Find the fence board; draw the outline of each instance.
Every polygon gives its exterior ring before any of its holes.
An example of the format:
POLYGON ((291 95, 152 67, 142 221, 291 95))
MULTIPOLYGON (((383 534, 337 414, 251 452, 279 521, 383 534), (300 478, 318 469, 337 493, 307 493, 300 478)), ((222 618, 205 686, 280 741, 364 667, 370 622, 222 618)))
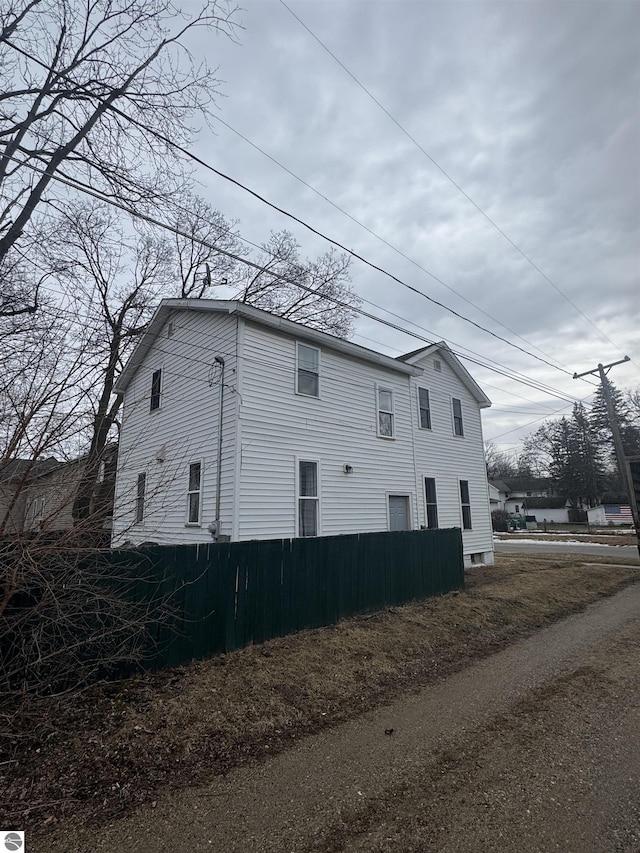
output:
POLYGON ((339 619, 464 587, 464 576, 461 531, 457 529, 376 533, 289 540, 257 541, 200 545, 156 546, 129 551, 109 552, 114 576, 124 571, 131 580, 124 584, 113 577, 114 588, 151 609, 160 602, 170 605, 168 618, 158 621, 150 632, 149 667, 154 669, 181 664, 195 658, 203 658, 304 629, 336 623, 339 619))

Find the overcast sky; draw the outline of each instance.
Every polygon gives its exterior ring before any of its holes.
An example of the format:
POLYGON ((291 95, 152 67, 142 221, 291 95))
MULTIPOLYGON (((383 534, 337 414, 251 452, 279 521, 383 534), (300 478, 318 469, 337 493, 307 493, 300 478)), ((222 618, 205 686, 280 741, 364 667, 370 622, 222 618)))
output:
MULTIPOLYGON (((402 131, 278 0, 242 3, 238 43, 202 35, 192 43, 193 51, 218 67, 224 96, 218 100, 218 116, 238 133, 214 121, 215 134, 203 129, 193 150, 208 162, 439 302, 572 374, 630 355, 632 362, 613 369, 611 377, 621 388, 640 385, 640 2, 601 2, 501 2, 347 1, 286 0, 290 9, 396 119, 402 131), (395 248, 391 249, 236 135, 241 134, 395 248), (529 257, 535 267, 481 214, 455 184, 529 257)), ((550 386, 567 399, 588 397, 594 388, 511 347, 354 260, 351 279, 359 295, 403 317, 402 321, 364 303, 363 307, 431 340, 446 339, 457 352, 471 351, 550 386)), ((484 436, 507 450, 538 425, 534 419, 569 405, 564 401, 464 361, 494 403, 484 416, 484 436)), ((229 218, 238 219, 241 235, 254 242, 266 241, 271 230, 291 229, 308 257, 327 251, 327 243, 229 184, 204 171, 197 174, 203 195, 229 218)), ((362 318, 353 341, 392 355, 421 347, 422 341, 362 318)))

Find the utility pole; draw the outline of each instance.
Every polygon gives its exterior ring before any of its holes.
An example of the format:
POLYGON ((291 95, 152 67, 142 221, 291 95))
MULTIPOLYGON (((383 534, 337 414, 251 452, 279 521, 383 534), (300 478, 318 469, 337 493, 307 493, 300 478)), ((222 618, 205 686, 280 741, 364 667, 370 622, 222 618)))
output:
POLYGON ((640 522, 635 499, 634 485, 631 478, 625 455, 607 376, 608 371, 613 367, 629 361, 629 357, 625 355, 623 359, 606 365, 598 364, 597 368, 579 374, 574 373, 574 379, 598 373, 605 400, 610 428, 612 433, 618 466, 627 494, 632 513, 638 546, 640 556, 640 522))

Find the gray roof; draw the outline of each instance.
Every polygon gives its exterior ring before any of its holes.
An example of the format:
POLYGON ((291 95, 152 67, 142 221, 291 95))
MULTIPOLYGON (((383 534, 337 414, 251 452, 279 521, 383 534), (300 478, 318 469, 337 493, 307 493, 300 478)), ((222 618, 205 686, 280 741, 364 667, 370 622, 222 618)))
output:
POLYGON ((62 463, 57 460, 53 457, 48 458, 32 460, 18 458, 10 460, 0 466, 0 481, 9 481, 21 478, 26 474, 29 480, 42 476, 55 468, 59 467, 62 463))

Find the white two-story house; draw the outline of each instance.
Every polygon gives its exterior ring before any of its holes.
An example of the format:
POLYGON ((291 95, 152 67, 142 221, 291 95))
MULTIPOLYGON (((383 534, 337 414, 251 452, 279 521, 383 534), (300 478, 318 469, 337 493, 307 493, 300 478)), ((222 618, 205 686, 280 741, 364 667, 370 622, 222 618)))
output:
POLYGON ((446 344, 436 344, 395 359, 232 300, 163 300, 120 377, 115 391, 124 396, 113 520, 113 545, 153 543, 167 544, 285 538, 438 527, 461 527, 466 564, 494 561, 480 410, 491 403, 446 344))

